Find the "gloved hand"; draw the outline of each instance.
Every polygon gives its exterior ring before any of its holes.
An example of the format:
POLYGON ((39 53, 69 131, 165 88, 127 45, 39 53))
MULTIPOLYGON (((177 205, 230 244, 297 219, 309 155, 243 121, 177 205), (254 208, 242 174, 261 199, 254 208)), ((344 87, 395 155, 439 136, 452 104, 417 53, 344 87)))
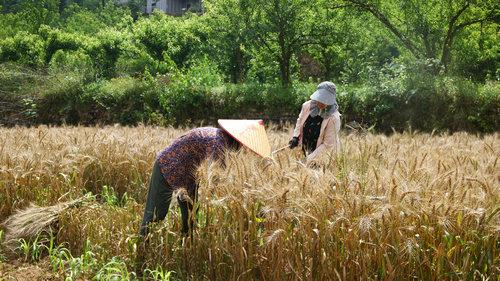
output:
POLYGON ((321 164, 320 166, 319 164, 315 162, 311 162, 307 164, 308 167, 313 169, 317 169, 321 168, 321 164))
POLYGON ((298 146, 299 141, 298 137, 293 137, 289 142, 289 148, 292 149, 298 146))

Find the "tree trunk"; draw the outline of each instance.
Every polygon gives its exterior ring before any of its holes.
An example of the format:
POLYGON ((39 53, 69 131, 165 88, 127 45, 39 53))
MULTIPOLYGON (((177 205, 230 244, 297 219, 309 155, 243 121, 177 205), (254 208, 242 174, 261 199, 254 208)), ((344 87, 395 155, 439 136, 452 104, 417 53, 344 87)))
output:
POLYGON ((426 57, 429 58, 435 59, 436 57, 435 49, 433 45, 432 41, 430 38, 430 31, 427 29, 423 31, 421 35, 424 46, 425 47, 426 57))
POLYGON ((284 55, 279 59, 280 65, 280 76, 282 84, 282 86, 287 87, 289 86, 291 82, 290 79, 290 58, 285 55, 284 55))
POLYGON ((470 3, 466 3, 450 20, 448 24, 448 27, 447 34, 443 43, 441 62, 445 69, 445 71, 448 71, 448 67, 450 62, 451 62, 451 50, 455 34, 457 30, 456 26, 455 25, 458 19, 465 10, 469 7, 470 3))
POLYGON ((243 56, 242 51, 240 45, 238 45, 234 50, 234 60, 232 74, 231 73, 233 83, 239 83, 243 81, 244 65, 243 60, 243 56))
POLYGON ((479 49, 481 53, 484 51, 484 22, 481 22, 480 27, 480 33, 478 45, 479 45, 479 49))
POLYGON ((278 42, 280 49, 280 55, 278 59, 280 63, 280 73, 282 85, 287 88, 290 84, 290 64, 291 52, 286 48, 285 32, 282 25, 280 27, 280 31, 278 35, 278 42))
POLYGON ((451 48, 454 37, 453 32, 446 37, 446 38, 443 44, 443 48, 441 60, 441 63, 444 67, 446 72, 448 69, 448 67, 451 60, 451 48))

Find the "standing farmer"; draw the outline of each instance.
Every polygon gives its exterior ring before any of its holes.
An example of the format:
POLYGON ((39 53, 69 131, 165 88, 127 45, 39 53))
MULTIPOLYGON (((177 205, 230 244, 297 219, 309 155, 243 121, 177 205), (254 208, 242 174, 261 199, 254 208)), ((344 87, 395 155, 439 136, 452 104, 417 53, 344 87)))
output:
POLYGON ((191 214, 193 210, 193 204, 196 200, 198 187, 195 176, 197 168, 205 159, 222 160, 226 149, 239 149, 240 143, 263 157, 269 156, 271 150, 263 124, 262 120, 218 120, 222 129, 210 127, 196 128, 189 131, 184 135, 175 140, 170 146, 166 148, 158 155, 152 170, 146 205, 140 231, 141 236, 147 236, 149 223, 163 220, 167 215, 173 191, 180 188, 186 188, 191 200, 185 200, 177 199, 181 210, 182 224, 182 233, 186 236, 193 226, 193 219, 191 214))
POLYGON ((340 124, 340 114, 338 111, 338 105, 336 101, 336 87, 334 83, 326 81, 319 84, 316 91, 310 96, 310 100, 303 104, 294 129, 292 138, 289 142, 289 146, 292 150, 300 144, 306 158, 306 163, 312 165, 317 164, 319 157, 330 149, 333 149, 337 154, 340 150, 340 142, 339 138, 340 124))

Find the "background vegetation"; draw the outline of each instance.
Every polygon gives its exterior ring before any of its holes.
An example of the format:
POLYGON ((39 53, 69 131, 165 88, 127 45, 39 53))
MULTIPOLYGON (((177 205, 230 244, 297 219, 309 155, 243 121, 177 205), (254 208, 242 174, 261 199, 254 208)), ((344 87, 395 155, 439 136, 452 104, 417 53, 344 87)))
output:
POLYGON ((340 109, 346 123, 355 122, 385 132, 404 129, 487 132, 498 131, 500 110, 498 22, 499 18, 498 2, 491 0, 426 1, 292 0, 206 0, 203 15, 188 13, 182 17, 172 17, 157 11, 148 17, 142 14, 143 1, 135 0, 122 5, 106 0, 61 1, 57 0, 0 1, 0 123, 8 125, 48 123, 55 124, 137 123, 168 124, 206 123, 221 117, 268 118, 272 120, 292 120, 319 81, 330 80, 338 85, 340 109))

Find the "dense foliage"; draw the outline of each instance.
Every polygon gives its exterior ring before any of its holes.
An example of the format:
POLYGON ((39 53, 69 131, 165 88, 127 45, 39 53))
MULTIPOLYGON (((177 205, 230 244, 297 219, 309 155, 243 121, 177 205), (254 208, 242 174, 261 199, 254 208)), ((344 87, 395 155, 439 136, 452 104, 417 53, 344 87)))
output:
POLYGON ((277 118, 291 120, 319 81, 330 80, 338 84, 340 107, 346 122, 356 122, 382 131, 403 130, 409 127, 422 130, 465 130, 485 132, 497 131, 500 102, 500 87, 498 83, 498 8, 495 1, 375 1, 341 0, 334 1, 274 0, 204 0, 204 15, 189 13, 181 17, 173 17, 157 11, 148 16, 141 13, 144 2, 138 0, 119 5, 112 1, 83 0, 75 1, 42 0, 1 1, 0 35, 0 124, 32 123, 112 123, 135 124, 139 122, 179 124, 212 120, 220 117, 277 118))

